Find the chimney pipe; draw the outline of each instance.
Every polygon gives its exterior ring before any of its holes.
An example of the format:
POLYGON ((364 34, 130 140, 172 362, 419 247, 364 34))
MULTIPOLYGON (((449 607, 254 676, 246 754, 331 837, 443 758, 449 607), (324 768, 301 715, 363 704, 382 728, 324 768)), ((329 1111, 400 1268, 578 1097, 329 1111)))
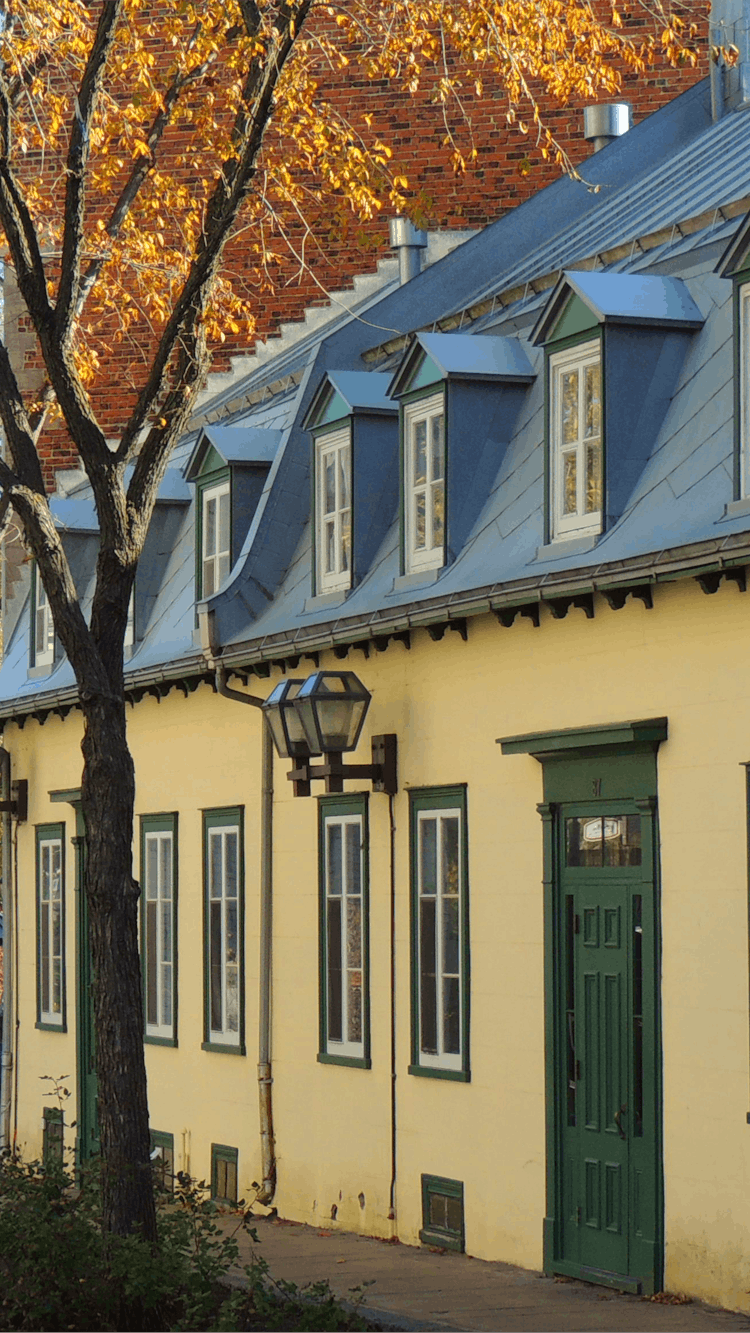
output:
POLYGON ((399 280, 401 285, 409 281, 421 272, 422 258, 421 251, 426 248, 428 241, 427 234, 419 230, 406 218, 398 216, 389 221, 390 246, 398 251, 399 265, 399 280))
POLYGON ((593 105, 584 108, 584 138, 593 142, 593 151, 596 152, 627 132, 630 128, 631 118, 631 106, 627 103, 614 103, 593 105))

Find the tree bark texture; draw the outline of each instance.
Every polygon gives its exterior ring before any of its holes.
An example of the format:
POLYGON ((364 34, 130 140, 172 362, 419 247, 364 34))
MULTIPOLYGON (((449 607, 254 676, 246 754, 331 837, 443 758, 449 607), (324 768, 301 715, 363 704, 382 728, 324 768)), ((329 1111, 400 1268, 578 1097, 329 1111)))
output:
POLYGON ((99 1124, 102 1154, 102 1197, 104 1230, 124 1235, 138 1228, 147 1239, 156 1242, 156 1223, 148 1127, 147 1087, 143 1041, 143 1017, 137 921, 139 887, 132 874, 132 838, 135 781, 133 761, 126 740, 125 705, 122 695, 84 701, 82 806, 86 829, 85 887, 89 906, 90 945, 92 953, 99 1124))

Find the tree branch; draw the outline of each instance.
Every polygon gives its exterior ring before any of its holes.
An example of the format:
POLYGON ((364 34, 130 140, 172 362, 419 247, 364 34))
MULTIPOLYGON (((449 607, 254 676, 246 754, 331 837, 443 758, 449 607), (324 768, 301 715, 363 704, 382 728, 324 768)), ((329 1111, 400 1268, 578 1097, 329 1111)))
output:
POLYGON ((104 73, 114 43, 116 31, 125 0, 103 0, 99 22, 75 103, 75 109, 70 135, 66 168, 67 177, 60 279, 55 316, 57 330, 63 347, 67 344, 71 333, 77 301, 83 240, 87 176, 86 169, 90 153, 92 126, 101 90, 104 73))

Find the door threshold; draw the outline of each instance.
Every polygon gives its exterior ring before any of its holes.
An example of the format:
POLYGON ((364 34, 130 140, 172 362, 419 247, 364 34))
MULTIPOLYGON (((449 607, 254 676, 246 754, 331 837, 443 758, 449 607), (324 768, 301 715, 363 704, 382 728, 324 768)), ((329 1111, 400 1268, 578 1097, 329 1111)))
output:
POLYGON ((608 1287, 632 1295, 642 1295, 644 1290, 644 1282, 640 1279, 563 1261, 552 1263, 549 1270, 552 1275, 558 1274, 571 1277, 578 1280, 608 1287))

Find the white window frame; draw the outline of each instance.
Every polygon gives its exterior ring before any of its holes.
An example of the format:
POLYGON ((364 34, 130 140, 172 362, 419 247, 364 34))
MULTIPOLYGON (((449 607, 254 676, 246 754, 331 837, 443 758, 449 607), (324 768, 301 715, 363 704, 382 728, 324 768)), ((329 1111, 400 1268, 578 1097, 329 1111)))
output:
POLYGON ((44 586, 39 571, 38 566, 34 563, 34 666, 41 666, 53 665, 54 655, 55 634, 52 613, 44 586))
POLYGON ((209 823, 206 827, 205 875, 207 996, 206 1039, 209 1046, 227 1046, 241 1049, 243 1041, 242 863, 242 839, 239 824, 229 820, 225 823, 209 823), (229 859, 228 854, 229 839, 235 840, 235 881, 233 887, 228 875, 229 859), (214 984, 218 980, 220 1022, 216 1024, 214 984), (214 847, 220 847, 220 865, 218 878, 214 876, 214 847), (218 975, 214 976, 214 943, 218 941, 218 975), (235 950, 230 946, 234 918, 235 950), (236 1007, 232 1003, 231 992, 234 988, 236 1007))
POLYGON ((553 354, 549 358, 550 424, 550 456, 549 461, 551 538, 556 539, 599 533, 602 529, 602 508, 589 512, 585 511, 586 468, 585 463, 586 438, 581 429, 582 395, 579 391, 579 432, 576 442, 563 443, 562 411, 563 407, 562 376, 573 369, 579 372, 579 389, 586 368, 597 364, 600 369, 600 430, 599 437, 602 501, 604 496, 602 394, 602 367, 601 344, 598 338, 553 354), (565 490, 564 481, 564 458, 574 451, 576 455, 576 477, 577 489, 576 512, 567 514, 563 512, 565 490))
POLYGON ((323 839, 322 855, 323 867, 323 949, 324 965, 322 981, 326 993, 322 998, 326 1025, 321 1033, 323 1050, 327 1055, 360 1060, 365 1060, 368 1016, 366 953, 366 832, 364 812, 327 813, 323 807, 321 824, 323 839), (331 1036, 332 1005, 331 940, 332 909, 339 905, 339 952, 337 972, 340 978, 340 993, 338 1003, 341 1016, 341 1038, 331 1036), (352 1040, 349 1036, 349 975, 359 973, 360 1007, 360 1040, 352 1040), (331 844, 330 831, 334 828, 341 829, 340 893, 332 892, 330 848, 331 844), (359 892, 351 892, 349 860, 345 848, 351 829, 359 847, 358 870, 359 892), (350 925, 349 906, 359 904, 359 962, 349 963, 350 925))
POLYGON ((175 827, 149 827, 147 821, 143 831, 142 899, 143 911, 142 932, 144 967, 145 1032, 148 1038, 172 1042, 176 1032, 176 918, 175 827), (153 973, 155 1019, 151 1018, 151 979, 153 973), (155 862, 149 853, 155 851, 155 862))
POLYGON ((445 562, 446 500, 445 394, 441 391, 428 397, 405 404, 403 408, 405 567, 407 573, 440 568, 445 562), (415 443, 416 429, 421 423, 426 425, 426 481, 417 483, 415 475, 415 443), (429 446, 432 424, 439 417, 442 421, 442 476, 437 476, 433 467, 434 459, 433 451, 429 446), (417 509, 420 497, 425 501, 425 545, 417 548, 417 509), (442 525, 436 533, 435 509, 442 504, 442 525))
POLYGON ((65 951, 64 928, 64 836, 56 832, 47 834, 41 828, 37 834, 37 910, 38 932, 37 961, 39 1021, 41 1025, 65 1028, 65 951), (58 1004, 55 1008, 55 978, 56 964, 59 983, 58 1004), (47 942, 45 955, 45 938, 47 942))
POLYGON ((464 912, 466 887, 464 883, 464 811, 459 805, 416 810, 416 867, 417 879, 415 897, 417 913, 416 932, 416 953, 418 1005, 416 1043, 420 1068, 463 1071, 465 1063, 464 1038, 465 977, 464 972, 465 943, 464 936, 464 912), (423 984, 422 913, 425 900, 435 903, 436 1047, 436 1052, 423 1049, 422 1041, 423 1027, 423 984), (439 1001, 443 982, 456 978, 459 1002, 458 1023, 459 1051, 446 1051, 445 1016, 445 1003, 439 1001), (447 893, 443 875, 443 843, 445 835, 444 825, 449 820, 456 820, 458 824, 457 868, 458 878, 456 893, 447 893), (442 927, 445 899, 456 899, 458 926, 457 971, 447 971, 445 967, 444 931, 442 927), (436 822, 436 892, 424 893, 422 826, 429 821, 436 822))
POLYGON ((739 288, 739 327, 740 403, 740 496, 744 498, 750 496, 750 282, 739 288))
POLYGON ((323 593, 346 590, 351 587, 352 577, 352 495, 351 430, 348 426, 325 434, 315 439, 316 492, 315 497, 316 525, 316 591, 323 593), (334 458, 334 509, 326 512, 326 462, 334 458), (329 529, 332 528, 334 563, 334 569, 326 569, 329 529), (348 494, 343 494, 342 473, 348 494))
POLYGON ((135 642, 135 587, 132 587, 128 604, 126 624, 123 643, 124 648, 133 647, 135 642))
POLYGON ((228 478, 216 484, 203 488, 201 492, 201 583, 200 592, 202 598, 213 596, 220 588, 225 581, 231 569, 231 484, 228 478), (208 551, 207 544, 209 525, 207 521, 208 506, 213 501, 216 505, 215 538, 216 545, 214 551, 208 551), (221 503, 225 497, 227 506, 227 548, 219 548, 221 503), (207 590, 206 567, 211 566, 213 581, 212 589, 207 590))

